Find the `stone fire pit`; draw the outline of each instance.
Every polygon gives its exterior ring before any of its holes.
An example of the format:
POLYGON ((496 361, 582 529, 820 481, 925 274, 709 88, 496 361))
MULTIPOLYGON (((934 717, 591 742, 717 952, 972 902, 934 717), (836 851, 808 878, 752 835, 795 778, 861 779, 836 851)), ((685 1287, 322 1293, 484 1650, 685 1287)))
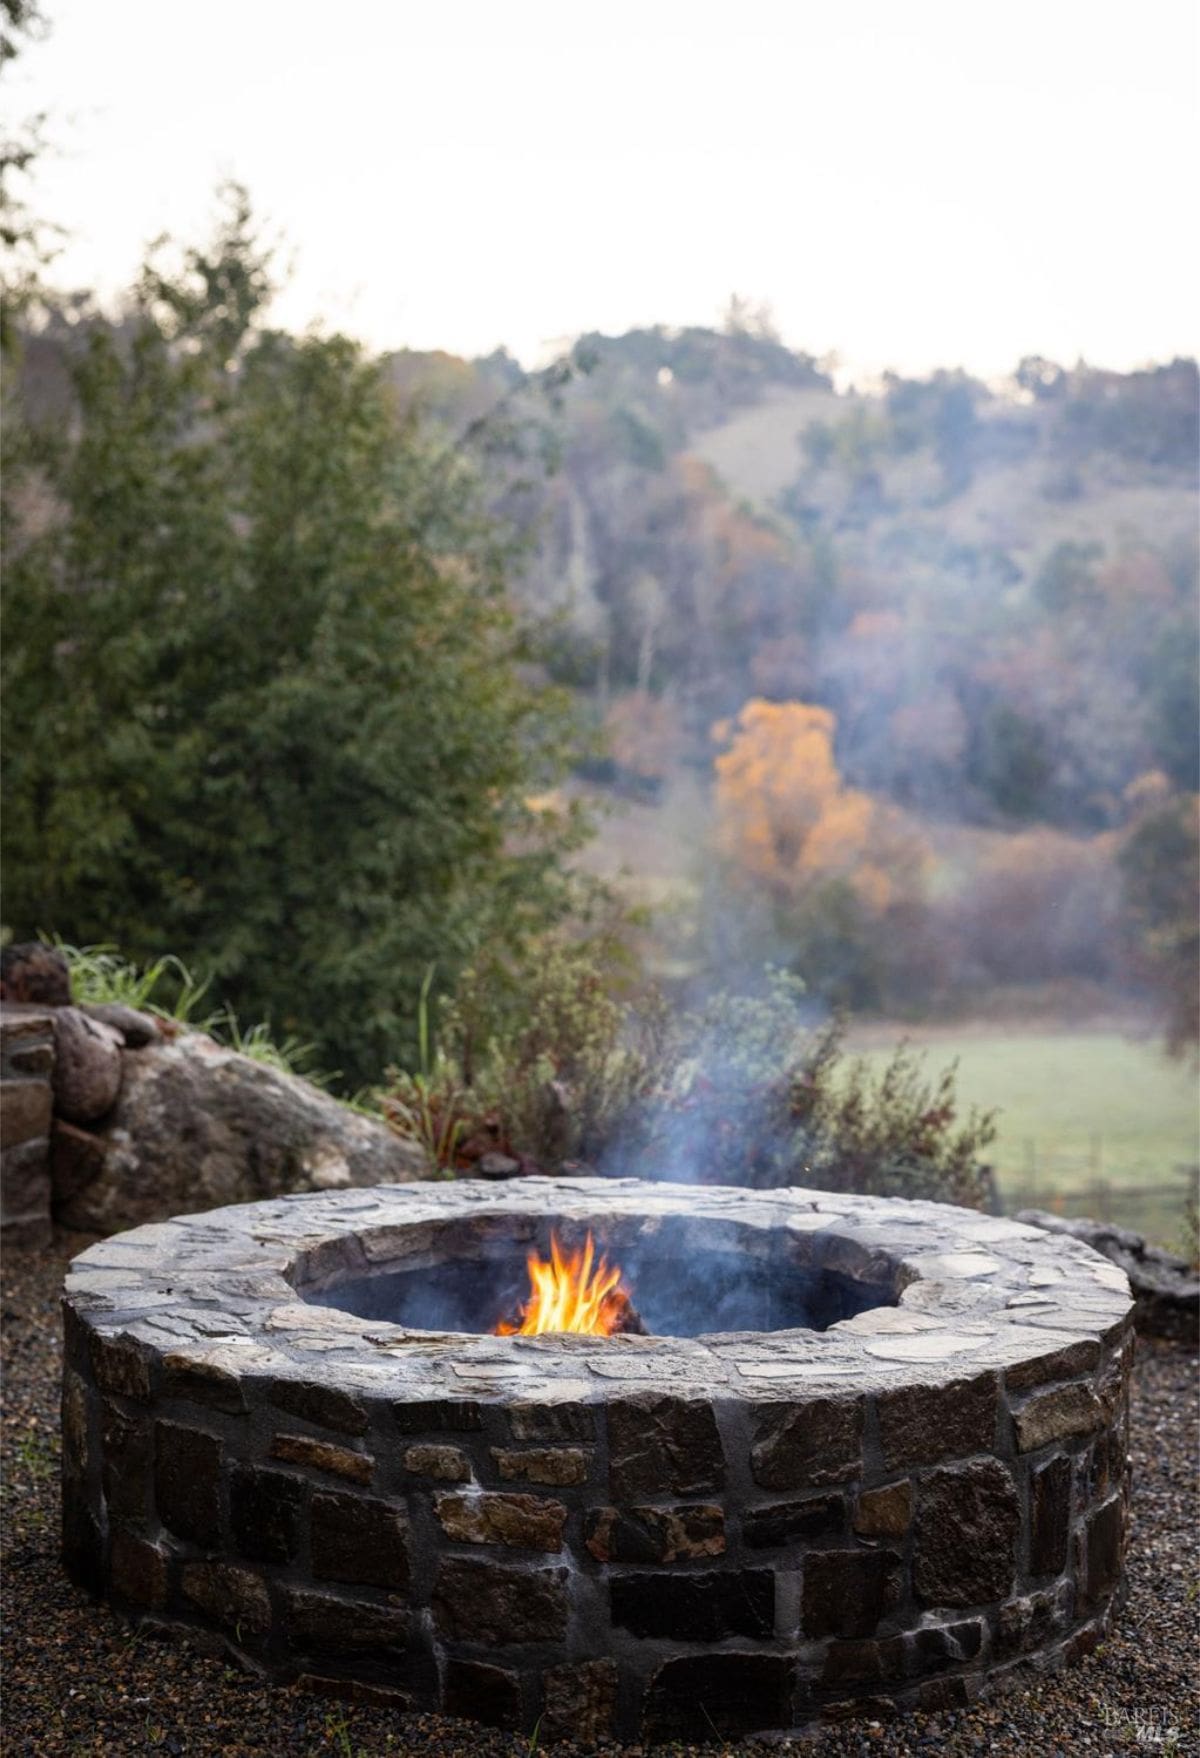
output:
POLYGON ((277 1677, 528 1729, 541 1719, 541 1739, 734 1735, 907 1705, 952 1706, 1016 1669, 1068 1661, 1096 1642, 1119 1594, 1127 1519, 1127 1385, 1133 1345, 1125 1275, 1078 1241, 946 1206, 824 1194, 532 1178, 501 1185, 464 1182, 302 1195, 141 1227, 83 1252, 67 1278, 64 1398, 64 1555, 73 1577, 136 1616, 214 1640, 277 1677), (526 1250, 546 1247, 552 1223, 569 1244, 588 1232, 623 1269, 650 1335, 510 1337, 487 1334, 522 1286, 526 1250))

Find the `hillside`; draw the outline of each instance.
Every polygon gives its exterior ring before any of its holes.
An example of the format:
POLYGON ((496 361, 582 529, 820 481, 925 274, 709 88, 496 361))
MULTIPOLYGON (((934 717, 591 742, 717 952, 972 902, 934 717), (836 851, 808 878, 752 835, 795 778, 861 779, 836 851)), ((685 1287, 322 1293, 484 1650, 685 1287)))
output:
POLYGON ((1186 828, 1196 783, 1197 376, 1191 361, 1124 375, 1025 360, 1005 386, 987 386, 956 371, 839 393, 822 365, 757 329, 585 337, 564 366, 528 377, 502 356, 449 371, 445 357, 396 356, 395 379, 456 442, 484 448, 503 482, 496 498, 530 541, 520 592, 530 610, 556 616, 548 665, 606 737, 607 753, 581 771, 576 789, 604 806, 601 836, 588 861, 660 911, 654 954, 673 971, 773 956, 801 966, 825 993, 867 1008, 945 1006, 1015 981, 1096 981, 1144 990, 1151 979, 1131 916, 1130 871, 1186 828), (788 770, 805 726, 809 756, 788 770))
MULTIPOLYGON (((471 362, 443 352, 391 354, 380 367, 403 458, 416 432, 423 462, 404 492, 455 497, 454 470, 469 463, 504 534, 504 578, 539 635, 525 678, 566 687, 591 744, 566 789, 596 809, 601 833, 580 859, 654 912, 643 943, 650 967, 699 986, 776 961, 799 971, 823 999, 894 1016, 977 1008, 1012 984, 1099 983, 1156 1002, 1180 1042, 1194 1030, 1197 573, 1197 367, 1187 360, 1124 375, 1027 359, 1004 385, 986 385, 958 371, 840 391, 823 362, 788 349, 761 324, 583 337, 563 361, 531 374, 502 352, 471 362)), ((34 415, 63 415, 71 396, 62 364, 93 319, 54 313, 27 341, 19 393, 34 415)), ((455 547, 439 514, 436 543, 455 547)))

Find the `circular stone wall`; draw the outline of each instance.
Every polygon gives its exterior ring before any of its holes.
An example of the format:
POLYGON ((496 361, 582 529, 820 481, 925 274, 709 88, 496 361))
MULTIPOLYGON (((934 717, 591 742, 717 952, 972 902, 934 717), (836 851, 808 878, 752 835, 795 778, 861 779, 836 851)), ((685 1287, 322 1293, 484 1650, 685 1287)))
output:
POLYGON ((1096 1642, 1120 1590, 1127 1517, 1127 1388, 1133 1345, 1126 1277, 1082 1243, 948 1206, 792 1190, 759 1192, 602 1180, 525 1179, 502 1185, 465 1182, 298 1196, 145 1226, 93 1247, 74 1261, 66 1286, 63 1421, 64 1556, 75 1580, 157 1625, 202 1632, 272 1674, 414 1708, 432 1708, 582 1742, 786 1730, 819 1718, 955 1705, 1014 1669, 1067 1661, 1096 1642), (668 1229, 684 1246, 761 1256, 861 1286, 866 1309, 823 1330, 730 1331, 691 1337, 507 1337, 410 1329, 325 1305, 366 1279, 478 1259, 546 1240, 551 1222, 621 1251, 668 1229))

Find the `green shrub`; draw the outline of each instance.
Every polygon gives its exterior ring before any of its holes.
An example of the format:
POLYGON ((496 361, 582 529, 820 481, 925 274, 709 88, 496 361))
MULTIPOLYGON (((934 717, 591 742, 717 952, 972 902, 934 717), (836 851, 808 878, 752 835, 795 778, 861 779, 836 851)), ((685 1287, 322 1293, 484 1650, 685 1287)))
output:
POLYGON ((649 1094, 662 1066, 665 1013, 656 998, 637 1012, 613 998, 598 970, 594 945, 542 947, 534 965, 514 967, 493 954, 467 969, 440 1018, 438 1050, 430 1053, 428 1035, 428 980, 422 991, 418 1030, 423 1053, 416 1073, 392 1070, 390 1087, 380 1103, 397 1132, 418 1142, 445 1172, 463 1168, 493 1150, 551 1169, 578 1160, 594 1160, 612 1145, 649 1094))
MULTIPOLYGON (((884 1070, 874 1077, 863 1062, 846 1060, 842 1022, 807 1025, 802 984, 783 972, 770 972, 761 993, 718 995, 700 1009, 671 1011, 657 994, 634 1003, 613 998, 589 947, 545 948, 536 969, 525 971, 527 1002, 515 1007, 523 973, 490 965, 468 971, 452 1004, 443 1010, 438 1050, 426 1054, 418 1074, 395 1073, 380 1106, 398 1133, 421 1144, 447 1176, 466 1171, 487 1151, 498 1151, 539 1169, 555 1172, 583 1161, 607 1172, 694 1182, 813 1187, 982 1204, 986 1185, 978 1157, 995 1135, 991 1114, 958 1115, 953 1066, 930 1078, 919 1055, 903 1044, 884 1070)), ((428 1044, 427 988, 422 997, 422 1038, 428 1044)))

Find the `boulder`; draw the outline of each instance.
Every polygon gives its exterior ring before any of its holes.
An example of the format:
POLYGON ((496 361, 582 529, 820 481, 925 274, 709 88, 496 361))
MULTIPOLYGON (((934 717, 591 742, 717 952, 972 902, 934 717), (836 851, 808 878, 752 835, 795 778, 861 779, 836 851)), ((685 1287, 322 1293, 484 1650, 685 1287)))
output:
POLYGON ((68 1227, 108 1234, 166 1217, 303 1190, 416 1181, 426 1173, 422 1152, 394 1136, 385 1125, 351 1110, 305 1081, 223 1047, 201 1033, 190 1033, 118 1053, 122 1076, 115 1106, 91 1131, 63 1131, 55 1149, 55 1218, 68 1227))
POLYGON ((69 967, 63 952, 40 942, 11 944, 0 950, 0 999, 11 1002, 37 1004, 54 1007, 69 1005, 72 999, 69 967))
POLYGON ((96 1122, 114 1106, 121 1086, 123 1038, 113 1027, 73 1006, 56 1007, 53 1016, 55 1055, 52 1077, 55 1113, 70 1123, 84 1125, 96 1122))
POLYGON ((177 1022, 160 1020, 151 1015, 121 1003, 81 1003, 80 1010, 92 1019, 101 1021, 119 1034, 125 1047, 136 1049, 167 1036, 178 1036, 177 1022))
POLYGON ((1052 1232, 1061 1233, 1083 1241, 1125 1271, 1136 1301, 1135 1323, 1139 1331, 1196 1346, 1200 1333, 1200 1279, 1186 1261, 1150 1244, 1141 1235, 1115 1225, 1085 1218, 1065 1217, 1034 1209, 1018 1211, 1014 1220, 1052 1232))

